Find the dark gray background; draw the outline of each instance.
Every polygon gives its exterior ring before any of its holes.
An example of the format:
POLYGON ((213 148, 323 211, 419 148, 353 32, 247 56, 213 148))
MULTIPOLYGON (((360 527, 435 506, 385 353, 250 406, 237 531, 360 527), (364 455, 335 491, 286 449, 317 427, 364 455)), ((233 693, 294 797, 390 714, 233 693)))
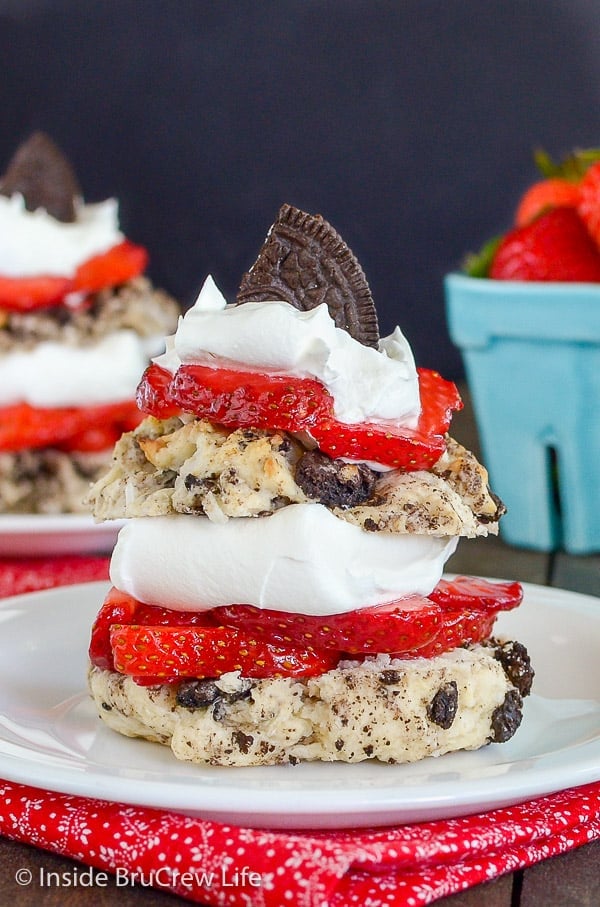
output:
POLYGON ((360 258, 376 298, 383 333, 399 322, 411 342, 419 364, 436 367, 449 377, 461 376, 460 358, 447 336, 441 279, 467 252, 508 226, 520 191, 535 178, 531 149, 542 145, 555 154, 600 143, 600 0, 397 0, 281 0, 277 2, 206 0, 0 0, 0 170, 4 167, 17 144, 35 129, 46 129, 72 159, 89 202, 117 195, 126 234, 151 250, 151 276, 189 305, 208 271, 228 296, 234 295, 243 271, 250 265, 280 205, 285 201, 328 218, 360 258))

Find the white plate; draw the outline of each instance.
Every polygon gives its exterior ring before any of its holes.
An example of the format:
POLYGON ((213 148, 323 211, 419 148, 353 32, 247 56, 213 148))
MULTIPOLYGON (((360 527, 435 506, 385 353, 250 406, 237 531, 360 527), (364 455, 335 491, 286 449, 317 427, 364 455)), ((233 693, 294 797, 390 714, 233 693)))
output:
POLYGON ((86 652, 90 626, 108 585, 103 582, 62 588, 4 600, 0 607, 0 777, 62 792, 175 810, 187 814, 260 827, 298 828, 359 827, 457 816, 519 802, 529 798, 600 779, 600 599, 548 588, 525 585, 525 601, 517 611, 501 616, 498 627, 527 644, 536 668, 535 693, 526 702, 523 724, 511 741, 474 752, 456 753, 410 765, 320 763, 252 768, 206 768, 177 762, 167 747, 117 736, 100 721, 85 691, 86 652))
POLYGON ((118 532, 124 521, 113 521, 102 523, 95 523, 91 515, 66 514, 48 515, 22 514, 24 515, 0 515, 0 556, 6 557, 17 556, 21 557, 50 556, 68 554, 110 553, 114 546, 118 532))

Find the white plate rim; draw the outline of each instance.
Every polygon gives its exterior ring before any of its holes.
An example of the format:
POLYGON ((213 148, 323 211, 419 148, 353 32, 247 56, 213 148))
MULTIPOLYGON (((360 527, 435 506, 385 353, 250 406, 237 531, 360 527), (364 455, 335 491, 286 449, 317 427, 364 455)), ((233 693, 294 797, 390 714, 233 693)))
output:
POLYGON ((62 532, 65 528, 84 529, 105 525, 96 523, 90 514, 84 513, 80 514, 0 514, 0 533, 34 533, 44 531, 51 531, 62 532))
POLYGON ((96 522, 91 514, 0 514, 0 556, 40 556, 60 554, 109 553, 114 546, 120 528, 125 524, 126 520, 96 522))
MULTIPOLYGON (((139 777, 136 781, 107 771, 85 770, 86 766, 67 759, 63 765, 40 759, 34 748, 17 748, 16 757, 0 729, 0 778, 61 792, 162 809, 258 827, 303 828, 364 827, 453 817, 517 803, 566 788, 600 780, 600 729, 597 737, 576 749, 565 764, 542 758, 533 773, 507 784, 506 777, 472 779, 457 792, 456 779, 440 785, 394 785, 391 780, 379 790, 352 783, 354 767, 335 762, 327 766, 327 772, 347 773, 348 783, 328 791, 324 798, 322 789, 311 785, 311 765, 273 767, 267 770, 300 773, 290 777, 303 782, 289 789, 269 791, 266 786, 244 783, 248 772, 265 772, 265 769, 210 768, 190 766, 192 770, 199 769, 197 782, 139 777), (212 785, 211 779, 222 778, 227 775, 227 787, 212 785), (192 793, 198 797, 198 803, 190 804, 192 793)), ((58 601, 63 608, 74 602, 82 609, 80 633, 99 606, 109 584, 100 582, 48 590, 1 600, 0 611, 26 613, 39 607, 50 620, 58 601)), ((544 607, 578 612, 597 621, 600 630, 600 599, 556 588, 524 584, 525 602, 544 602, 544 607)), ((99 732, 118 752, 120 737, 100 723, 99 732)), ((390 778, 405 767, 377 765, 374 772, 388 772, 390 778)), ((510 743, 482 751, 497 750, 500 763, 510 743)), ((134 741, 144 746, 167 752, 162 746, 134 741)), ((435 760, 440 765, 461 753, 435 760)))

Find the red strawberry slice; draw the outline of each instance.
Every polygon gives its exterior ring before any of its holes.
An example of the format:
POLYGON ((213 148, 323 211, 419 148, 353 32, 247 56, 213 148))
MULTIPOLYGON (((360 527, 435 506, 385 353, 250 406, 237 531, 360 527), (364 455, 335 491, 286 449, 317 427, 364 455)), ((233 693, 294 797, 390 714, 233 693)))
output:
POLYGON ((22 403, 0 408, 0 451, 17 451, 29 448, 60 447, 64 450, 103 450, 95 445, 106 440, 106 428, 112 428, 112 437, 119 436, 125 430, 129 430, 140 422, 140 412, 131 400, 116 404, 97 405, 89 407, 49 408, 38 408, 22 403), (104 429, 93 436, 87 433, 96 431, 99 425, 104 429))
POLYGON ((443 436, 423 436, 406 428, 401 435, 372 424, 349 425, 332 420, 324 425, 318 425, 311 429, 311 435, 318 444, 319 449, 333 458, 345 458, 356 461, 369 461, 404 471, 429 470, 437 461, 444 452, 446 445, 443 436))
POLYGON ((463 609, 459 610, 449 610, 444 613, 441 629, 437 637, 420 649, 410 653, 408 657, 415 657, 432 658, 458 647, 483 641, 491 635, 497 615, 496 611, 486 611, 463 609))
POLYGON ((491 264, 489 276, 494 279, 533 281, 600 282, 600 253, 595 243, 575 209, 570 207, 561 207, 549 210, 527 225, 510 231, 499 244, 491 264))
POLYGON ((177 681, 182 678, 219 676, 229 670, 238 670, 250 677, 281 676, 313 676, 334 667, 343 654, 352 655, 386 653, 403 657, 432 657, 465 644, 479 642, 490 636, 499 611, 516 608, 522 600, 522 588, 518 582, 497 583, 472 577, 461 576, 451 580, 442 580, 428 598, 415 595, 387 604, 322 618, 317 616, 259 609, 249 605, 227 605, 204 612, 178 611, 141 603, 132 597, 113 588, 109 592, 93 626, 89 652, 92 663, 103 669, 121 671, 147 684, 177 681))
POLYGON ((170 398, 170 387, 173 377, 173 373, 152 362, 144 371, 136 392, 136 403, 140 410, 159 419, 166 419, 181 414, 181 407, 170 398))
POLYGON ((523 587, 517 582, 494 582, 471 576, 464 576, 460 575, 451 580, 441 579, 428 598, 440 604, 444 609, 471 608, 497 611, 514 609, 523 601, 523 587))
POLYGON ((332 668, 338 661, 337 653, 322 653, 308 646, 284 646, 259 640, 242 631, 226 627, 175 627, 127 625, 113 625, 110 630, 110 642, 116 671, 133 677, 140 682, 173 682, 181 679, 215 677, 231 671, 239 671, 245 676, 255 678, 279 676, 296 677, 316 676, 332 668))
POLYGON ((102 607, 99 611, 92 627, 89 654, 90 659, 95 666, 107 670, 115 670, 110 640, 110 630, 115 625, 128 625, 133 623, 177 627, 181 626, 196 627, 215 626, 209 612, 196 612, 178 611, 142 603, 130 595, 112 587, 106 597, 102 607))
POLYGON ((446 380, 435 370, 420 368, 417 370, 419 381, 419 390, 422 410, 419 419, 417 430, 420 434, 437 435, 445 433, 450 425, 454 411, 460 411, 464 406, 457 388, 453 382, 446 380))
POLYGON ((0 307, 13 311, 30 311, 40 308, 61 304, 69 293, 93 293, 110 286, 117 286, 138 275, 146 269, 148 262, 148 255, 144 248, 126 240, 101 254, 93 257, 80 265, 73 278, 50 275, 38 275, 30 277, 10 277, 0 275, 0 307))
POLYGON ((468 642, 480 641, 490 634, 498 612, 515 608, 522 602, 523 592, 519 582, 496 583, 472 577, 461 576, 451 580, 442 580, 428 597, 412 596, 384 605, 374 606, 343 614, 321 617, 260 609, 247 605, 228 605, 215 609, 212 613, 217 621, 238 627, 268 640, 288 643, 313 645, 321 649, 337 649, 349 653, 374 653, 385 652, 403 656, 410 655, 429 657, 468 642))
POLYGON ((105 450, 107 451, 112 449, 121 436, 122 430, 118 423, 109 423, 102 425, 98 425, 87 428, 71 437, 65 442, 57 444, 57 448, 69 452, 97 452, 105 450))
POLYGON ((416 656, 430 658, 462 645, 482 641, 491 635, 498 611, 515 609, 521 602, 523 597, 523 590, 518 582, 495 583, 469 576, 459 576, 452 580, 441 580, 429 597, 443 608, 443 613, 440 632, 434 640, 415 653, 416 656))
POLYGON ((58 305, 73 288, 72 282, 69 278, 50 275, 42 275, 30 277, 9 277, 0 275, 0 307, 8 310, 25 312, 48 306, 58 305))
POLYGON ((318 422, 331 416, 333 412, 333 398, 320 382, 310 379, 273 375, 194 365, 184 365, 179 368, 172 381, 169 390, 172 400, 179 404, 183 410, 217 423, 239 427, 268 428, 280 430, 297 431, 308 429, 318 422))
POLYGON ((135 677, 136 681, 146 684, 174 682, 185 677, 215 677, 232 670, 241 670, 248 677, 275 676, 312 676, 332 668, 340 657, 338 653, 317 652, 312 646, 305 643, 297 646, 255 639, 247 632, 221 626, 215 619, 215 611, 195 612, 177 611, 143 603, 113 587, 108 593, 92 627, 89 654, 92 664, 104 670, 116 670, 135 677))
POLYGON ((428 470, 436 463, 446 448, 444 434, 449 426, 453 411, 462 408, 462 401, 454 383, 445 380, 434 370, 418 369, 419 384, 422 409, 417 428, 413 430, 405 428, 387 429, 375 424, 350 425, 333 420, 316 426, 310 430, 320 449, 333 458, 341 457, 353 460, 368 460, 405 471, 428 470))
POLYGON ((73 282, 73 289, 78 292, 93 293, 110 286, 117 286, 122 284, 143 272, 148 265, 148 255, 145 249, 126 240, 104 253, 94 256, 78 267, 73 282))
POLYGON ((126 624, 132 621, 139 603, 135 598, 112 587, 106 597, 102 607, 98 613, 92 626, 89 650, 90 661, 97 667, 103 670, 114 670, 114 664, 110 642, 110 630, 113 624, 126 624))
POLYGON ((137 392, 137 403, 143 411, 160 418, 176 414, 178 407, 201 418, 236 427, 253 427, 295 431, 308 430, 321 449, 332 457, 372 461, 403 470, 429 469, 439 458, 447 446, 444 437, 454 412, 463 406, 455 384, 445 380, 434 370, 418 369, 422 410, 416 430, 369 424, 350 425, 333 419, 333 398, 319 381, 197 366, 181 366, 175 376, 154 364, 145 371, 137 392))
POLYGON ((310 645, 319 649, 350 653, 376 653, 383 652, 408 653, 432 641, 440 630, 442 612, 440 606, 420 596, 411 596, 391 603, 323 617, 262 609, 247 605, 232 605, 216 608, 213 612, 215 619, 225 624, 237 627, 258 637, 283 644, 310 645))

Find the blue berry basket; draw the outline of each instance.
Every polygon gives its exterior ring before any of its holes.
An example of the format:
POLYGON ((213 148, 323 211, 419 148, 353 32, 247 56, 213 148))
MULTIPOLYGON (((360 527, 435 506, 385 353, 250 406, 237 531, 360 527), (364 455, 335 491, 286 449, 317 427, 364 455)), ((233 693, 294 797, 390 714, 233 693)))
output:
POLYGON ((600 285, 501 281, 450 274, 445 281, 447 319, 452 340, 461 349, 481 442, 483 460, 489 471, 492 489, 506 502, 508 512, 501 522, 501 534, 509 544, 545 551, 561 549, 573 554, 587 554, 600 551, 600 285))

